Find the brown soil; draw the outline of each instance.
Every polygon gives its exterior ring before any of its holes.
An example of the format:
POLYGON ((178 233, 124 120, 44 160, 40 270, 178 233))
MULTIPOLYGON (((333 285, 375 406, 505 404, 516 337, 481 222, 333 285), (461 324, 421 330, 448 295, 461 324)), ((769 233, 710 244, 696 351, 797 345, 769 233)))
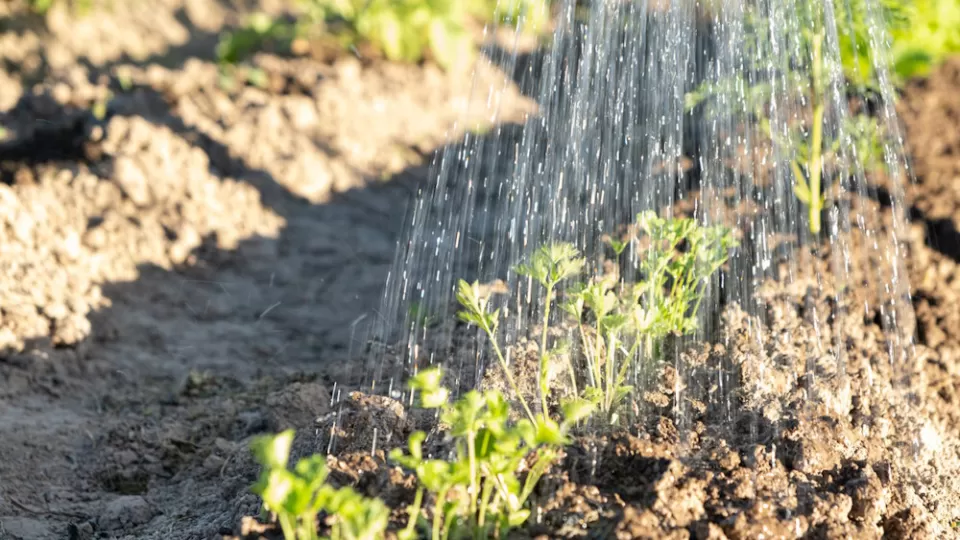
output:
MULTIPOLYGON (((237 23, 243 13, 218 0, 111 3, 89 18, 56 9, 42 22, 15 3, 1 4, 0 58, 0 220, 0 381, 0 538, 210 538, 258 510, 247 490, 253 469, 246 455, 251 434, 308 423, 329 409, 331 385, 366 322, 373 320, 408 200, 428 177, 429 154, 463 134, 462 126, 485 125, 489 116, 485 95, 474 95, 470 73, 445 73, 436 67, 366 63, 348 55, 331 64, 266 55, 253 59, 272 81, 268 90, 245 85, 228 92, 222 88, 212 50, 219 31, 237 23)), ((507 86, 501 110, 516 122, 533 107, 498 69, 483 61, 476 67, 481 85, 507 86)))
MULTIPOLYGON (((219 31, 239 23, 244 2, 165 0, 153 3, 113 2, 92 18, 55 10, 42 22, 13 1, 0 5, 0 172, 0 381, 0 539, 209 538, 240 532, 242 518, 258 513, 258 500, 247 491, 257 471, 246 448, 252 435, 286 427, 300 428, 296 453, 332 451, 333 478, 401 508, 413 494, 411 478, 384 464, 384 452, 428 421, 386 398, 346 393, 335 385, 375 312, 407 201, 428 176, 429 154, 489 117, 485 95, 473 95, 470 75, 342 57, 331 63, 261 54, 253 62, 268 75, 268 87, 224 89, 212 53, 219 31)), ((906 91, 901 108, 918 183, 909 190, 914 219, 907 260, 917 313, 917 365, 890 367, 875 323, 798 289, 768 291, 769 313, 759 324, 772 336, 791 335, 762 351, 742 339, 748 316, 729 308, 724 344, 690 351, 683 359, 693 371, 711 354, 731 364, 746 391, 731 435, 705 432, 723 412, 690 405, 686 419, 696 436, 680 438, 668 392, 647 397, 664 413, 633 432, 581 438, 542 485, 529 535, 637 538, 950 537, 960 504, 960 160, 960 62, 955 61, 906 91), (818 350, 802 322, 811 303, 839 318, 850 339, 831 343, 847 358, 845 374, 807 359, 818 350), (800 374, 815 376, 836 400, 809 398, 800 374), (752 385, 761 366, 775 386, 752 385)), ((501 71, 481 59, 477 84, 507 88, 499 118, 516 122, 534 108, 501 71)), ((281 1, 260 3, 279 13, 281 1)))

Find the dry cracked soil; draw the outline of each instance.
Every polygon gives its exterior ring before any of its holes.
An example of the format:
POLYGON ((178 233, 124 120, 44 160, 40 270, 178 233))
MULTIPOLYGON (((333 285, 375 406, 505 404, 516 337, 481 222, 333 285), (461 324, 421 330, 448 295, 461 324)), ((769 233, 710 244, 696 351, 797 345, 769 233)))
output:
MULTIPOLYGON (((430 177, 430 156, 465 137, 465 126, 487 129, 491 105, 479 88, 500 87, 499 121, 520 122, 536 108, 504 72, 481 56, 474 75, 423 65, 399 65, 342 55, 331 61, 260 54, 251 61, 267 77, 264 86, 226 84, 213 53, 220 31, 237 26, 250 5, 216 0, 159 0, 155 2, 112 2, 91 16, 57 7, 40 19, 15 0, 0 5, 0 380, 0 538, 25 540, 114 538, 204 539, 243 534, 241 521, 258 513, 258 500, 247 489, 258 472, 247 451, 251 436, 288 427, 301 429, 300 451, 323 451, 329 442, 315 426, 331 412, 334 385, 363 344, 357 338, 375 314, 409 201, 430 177)), ((710 437, 709 410, 694 413, 693 452, 680 453, 669 391, 646 396, 657 416, 631 433, 586 437, 573 446, 537 492, 540 515, 525 536, 615 538, 951 538, 960 515, 960 102, 960 61, 950 61, 928 79, 908 86, 899 105, 916 182, 908 188, 911 221, 907 262, 916 313, 917 361, 902 373, 884 363, 882 336, 874 323, 797 289, 769 289, 765 332, 782 338, 772 350, 759 350, 741 338, 748 316, 730 308, 722 345, 688 351, 682 360, 691 371, 716 356, 734 367, 746 390, 733 437, 710 437), (821 409, 796 405, 813 336, 804 327, 811 305, 844 319, 847 374, 852 393, 843 405, 821 409), (780 386, 750 387, 761 366, 780 386)), ((412 497, 411 480, 370 450, 371 427, 399 442, 415 424, 409 412, 387 398, 350 394, 341 403, 332 478, 401 507, 412 497)), ((674 373, 663 370, 663 386, 669 390, 674 373)), ((282 1, 258 3, 280 13, 282 1)))

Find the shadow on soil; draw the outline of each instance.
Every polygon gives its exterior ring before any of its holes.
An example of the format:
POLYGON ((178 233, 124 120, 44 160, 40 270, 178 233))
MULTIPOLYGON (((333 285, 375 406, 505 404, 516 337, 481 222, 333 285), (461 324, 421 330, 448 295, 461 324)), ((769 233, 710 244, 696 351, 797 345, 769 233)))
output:
MULTIPOLYGON (((176 489, 201 466, 207 449, 220 437, 236 442, 271 428, 258 411, 250 419, 214 406, 190 420, 188 430, 171 436, 163 425, 214 398, 233 399, 237 389, 260 377, 291 377, 314 366, 327 386, 348 382, 363 351, 357 321, 375 312, 392 258, 391 250, 404 224, 405 207, 419 186, 432 179, 425 166, 413 166, 387 182, 335 195, 327 204, 315 205, 285 189, 268 171, 256 168, 183 120, 163 95, 149 88, 133 88, 129 96, 140 108, 124 105, 124 95, 117 96, 101 120, 87 110, 55 108, 43 120, 0 147, 0 167, 8 184, 39 177, 38 169, 88 167, 104 182, 114 181, 111 160, 91 134, 107 128, 113 116, 137 116, 169 129, 207 155, 214 176, 239 180, 256 187, 263 203, 288 222, 277 238, 252 237, 230 250, 220 249, 216 237, 206 237, 192 253, 191 263, 169 270, 150 264, 140 265, 138 280, 103 284, 101 289, 112 305, 90 314, 91 336, 71 349, 54 351, 48 338, 38 337, 31 346, 61 354, 74 354, 81 363, 109 352, 126 357, 128 363, 156 363, 132 381, 119 365, 102 375, 107 388, 123 388, 122 392, 100 398, 101 414, 158 407, 159 417, 134 431, 119 423, 91 443, 86 459, 92 482, 108 497, 136 494, 157 497, 165 490, 176 489), (378 230, 380 253, 358 253, 355 260, 323 267, 325 246, 314 245, 317 236, 327 235, 328 243, 357 249, 356 229, 378 230), (150 459, 126 470, 102 460, 132 448, 150 459), (288 281, 313 275, 309 267, 284 275, 287 266, 316 266, 315 279, 299 283, 288 281), (114 440, 120 433, 137 433, 145 440, 114 440), (205 394, 196 394, 195 387, 213 379, 205 394), (246 368, 230 364, 233 358, 246 358, 246 368), (118 335, 117 320, 124 320, 124 333, 118 335)), ((642 472, 643 482, 624 487, 613 477, 603 489, 624 491, 632 502, 647 508, 656 500, 654 486, 669 464, 667 460, 639 457, 623 466, 642 472)), ((485 150, 502 154, 514 148, 515 141, 501 132, 482 143, 485 150)), ((35 111, 37 96, 28 96, 7 114, 24 124, 35 111)), ((36 391, 53 386, 52 397, 58 397, 56 375, 36 374, 31 385, 36 391)), ((218 512, 215 507, 198 505, 187 519, 198 521, 218 512)), ((0 363, 5 371, 37 369, 7 356, 0 363)), ((237 515, 210 525, 210 533, 235 527, 237 515)), ((453 157, 464 144, 460 141, 436 151, 453 157)), ((333 151, 317 140, 316 151, 331 157, 333 151)), ((241 487, 255 478, 231 478, 230 482, 241 487)), ((84 526, 82 518, 68 523, 74 528, 84 526)), ((49 515, 51 522, 62 522, 62 516, 49 515)), ((96 524, 98 517, 92 514, 86 522, 96 524)), ((506 132, 520 133, 513 125, 506 132)))
MULTIPOLYGON (((92 135, 114 116, 138 116, 169 129, 207 155, 214 176, 247 182, 259 192, 263 203, 288 222, 277 238, 255 237, 243 240, 235 250, 220 249, 216 237, 205 237, 192 254, 193 263, 172 270, 141 264, 138 281, 103 284, 102 290, 113 306, 91 314, 92 336, 78 346, 89 358, 91 345, 127 353, 131 362, 170 361, 166 368, 153 368, 149 377, 133 382, 115 368, 105 377, 107 386, 132 390, 140 408, 151 406, 156 396, 172 396, 161 408, 161 416, 199 399, 186 389, 201 384, 189 378, 195 369, 213 368, 227 378, 250 379, 274 372, 292 374, 309 366, 323 366, 328 384, 358 371, 349 365, 363 350, 357 321, 373 319, 393 254, 391 250, 404 224, 405 208, 420 185, 432 180, 425 167, 416 165, 385 182, 333 196, 330 202, 318 206, 290 192, 267 171, 252 166, 178 116, 175 105, 151 88, 132 88, 128 93, 137 107, 125 105, 122 94, 99 120, 90 111, 56 108, 18 138, 0 145, 0 165, 5 183, 18 183, 41 167, 88 167, 104 181, 111 181, 111 156, 105 155, 92 135), (134 335, 118 336, 112 322, 120 318, 133 318, 134 335), (248 358, 257 371, 232 370, 232 357, 248 358), (365 251, 360 230, 376 231, 377 237, 365 251), (338 249, 353 253, 349 261, 330 257, 338 249), (159 321, 173 325, 173 331, 161 332, 151 325, 159 321), (222 358, 222 363, 203 361, 208 354, 222 358), (316 244, 317 236, 326 236, 326 243, 316 244), (189 385, 176 381, 187 375, 189 385)), ((93 480, 108 494, 142 493, 181 482, 202 457, 195 449, 213 446, 219 436, 238 440, 267 429, 269 424, 258 419, 241 419, 227 427, 205 424, 201 421, 221 412, 215 408, 201 414, 187 434, 168 441, 176 451, 162 459, 163 469, 148 476, 134 476, 133 488, 124 476, 107 475, 93 480)), ((620 469, 603 471, 599 485, 643 509, 656 503, 656 483, 669 471, 670 460, 637 454, 618 461, 620 469)), ((960 236, 951 224, 934 224, 939 242, 956 257, 960 236)), ((518 58, 522 89, 534 88, 536 59, 518 58)), ((35 114, 37 96, 24 97, 11 114, 26 123, 35 114)), ((489 135, 482 147, 498 153, 514 149, 514 141, 489 135)), ((13 364, 0 353, 2 369, 33 369, 26 365, 13 364)), ((590 457, 584 453, 573 472, 585 474, 590 457)), ((34 382, 39 390, 49 383, 49 375, 39 373, 34 382)), ((316 140, 316 151, 332 158, 333 150, 316 140)), ((437 151, 454 156, 462 142, 437 151)), ((38 338, 30 345, 49 349, 49 339, 38 338)), ((228 383, 211 391, 229 393, 235 388, 228 383)), ((236 525, 223 521, 209 530, 236 525)), ((197 38, 208 44, 212 35, 197 38)), ((205 508, 186 519, 196 519, 205 508)), ((513 161, 503 153, 501 161, 513 161)))
MULTIPOLYGON (((953 220, 928 218, 924 211, 912 205, 907 214, 910 221, 923 224, 925 228, 925 243, 929 247, 952 259, 956 262, 960 262, 960 234, 953 220)), ((893 198, 887 189, 880 187, 876 187, 877 197, 882 207, 887 208, 891 206, 893 198)))
MULTIPOLYGON (((101 290, 112 306, 88 314, 93 329, 84 341, 68 348, 53 348, 51 336, 30 337, 23 354, 0 350, 0 368, 5 376, 28 379, 28 389, 57 399, 69 391, 75 366, 89 361, 104 365, 104 357, 122 358, 121 365, 106 365, 101 377, 106 387, 96 389, 99 412, 110 426, 135 410, 158 409, 161 417, 150 419, 134 431, 144 437, 198 402, 183 392, 183 382, 198 373, 221 380, 238 379, 248 386, 261 377, 293 376, 298 371, 322 371, 334 377, 353 374, 348 361, 357 355, 351 325, 376 309, 407 200, 425 176, 424 168, 415 167, 396 176, 392 181, 337 195, 324 205, 314 205, 281 186, 267 171, 252 167, 221 144, 184 122, 161 94, 141 87, 130 101, 147 107, 109 107, 105 118, 97 119, 88 111, 53 107, 45 119, 30 120, 40 98, 25 95, 15 109, 1 116, 26 126, 15 139, 0 144, 0 171, 4 183, 13 184, 36 181, 42 169, 90 169, 104 182, 114 181, 111 155, 105 154, 92 134, 107 127, 112 116, 138 116, 168 129, 207 155, 212 173, 221 180, 229 178, 248 183, 260 193, 262 203, 288 222, 277 238, 251 237, 229 251, 218 247, 218 238, 208 235, 190 255, 188 264, 169 270, 150 264, 139 265, 137 281, 102 284, 101 290), (30 351, 40 351, 50 358, 41 365, 30 351), (135 373, 123 365, 141 367, 135 373)), ((236 442, 269 428, 266 422, 253 420, 244 428, 190 426, 186 434, 156 444, 97 438, 82 464, 105 497, 135 494, 158 496, 156 489, 181 484, 202 459, 196 450, 211 447, 219 436, 236 442), (144 455, 156 465, 104 466, 98 455, 112 456, 123 449, 144 455)), ((202 523, 215 509, 200 506, 192 518, 202 523)), ((233 385, 225 385, 219 399, 230 401, 233 385)), ((317 140, 316 151, 331 157, 332 151, 317 140)), ((216 523, 206 536, 236 523, 216 523)), ((38 516, 62 524, 63 515, 38 516)), ((82 520, 69 524, 73 529, 84 525, 82 520)), ((202 417, 223 414, 213 409, 202 417)))

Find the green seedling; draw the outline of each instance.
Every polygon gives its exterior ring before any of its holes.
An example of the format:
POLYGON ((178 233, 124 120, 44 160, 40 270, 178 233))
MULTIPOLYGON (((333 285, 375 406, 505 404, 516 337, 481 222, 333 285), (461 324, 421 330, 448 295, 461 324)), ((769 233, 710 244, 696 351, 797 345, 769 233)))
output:
POLYGON ((490 341, 496 357, 514 394, 522 406, 527 417, 532 421, 537 421, 521 392, 516 382, 509 365, 499 345, 496 333, 499 323, 499 309, 489 312, 489 299, 481 294, 479 284, 475 282, 471 284, 461 279, 458 284, 457 299, 462 308, 457 314, 459 319, 469 324, 476 326, 483 331, 490 341))
POLYGON ((949 55, 960 53, 960 0, 915 0, 904 5, 904 15, 901 19, 901 23, 889 29, 892 39, 891 55, 894 72, 901 83, 913 77, 926 75, 949 55))
POLYGON ((299 0, 305 11, 307 21, 317 24, 337 33, 342 44, 347 48, 367 44, 382 52, 387 59, 395 61, 418 62, 429 53, 443 68, 450 68, 462 62, 469 61, 475 54, 474 46, 466 29, 469 12, 465 1, 434 0, 299 0))
MULTIPOLYGON (((828 158, 845 160, 860 159, 862 164, 882 168, 885 164, 880 160, 863 161, 865 148, 880 146, 884 134, 875 120, 862 113, 855 114, 853 122, 846 122, 828 138, 825 125, 826 105, 834 83, 828 74, 841 72, 848 90, 864 91, 878 87, 874 66, 878 52, 871 48, 871 11, 863 0, 852 0, 832 3, 840 65, 827 51, 827 32, 824 25, 825 5, 813 0, 804 0, 797 5, 796 15, 800 18, 802 30, 798 37, 800 57, 785 61, 777 76, 785 82, 780 99, 790 99, 801 105, 801 119, 788 126, 790 132, 786 137, 772 129, 768 113, 774 96, 773 87, 769 81, 769 66, 764 63, 771 46, 764 18, 755 6, 747 5, 745 34, 748 57, 756 59, 743 76, 703 85, 686 96, 686 107, 691 110, 713 97, 727 96, 719 102, 739 104, 741 108, 727 112, 756 122, 771 141, 783 146, 792 157, 789 162, 795 196, 807 209, 808 229, 816 236, 823 230, 821 216, 828 199, 828 158), (851 154, 839 152, 840 140, 843 135, 850 136, 858 148, 858 152, 851 154), (747 74, 753 74, 754 84, 745 80, 747 74), (866 121, 875 125, 870 128, 863 127, 866 121)), ((904 23, 904 0, 881 0, 879 7, 880 21, 890 28, 898 28, 904 23)), ((707 108, 708 114, 724 114, 717 109, 707 108)))
MULTIPOLYGON (((547 418, 547 374, 552 363, 564 357, 574 395, 598 407, 612 424, 619 421, 618 408, 634 388, 626 383, 631 368, 641 369, 644 362, 660 361, 662 341, 668 336, 689 334, 697 329, 697 314, 705 293, 704 284, 727 261, 729 249, 737 244, 729 229, 722 227, 702 227, 693 219, 662 219, 652 211, 637 215, 637 230, 647 246, 626 271, 639 277, 635 283, 628 283, 620 275, 602 275, 580 282, 586 262, 575 247, 566 243, 547 245, 535 251, 530 260, 516 268, 517 273, 528 278, 543 289, 543 299, 540 344, 539 387, 543 416, 532 416, 508 371, 508 381, 521 400, 532 423, 547 418), (562 343, 551 348, 548 338, 550 325, 575 329, 580 346, 579 352, 562 343), (556 303, 566 316, 552 320, 551 311, 556 303)), ((496 336, 499 311, 489 312, 486 303, 478 298, 478 286, 461 281, 458 298, 465 309, 459 314, 462 319, 482 329, 490 339, 496 356, 507 370, 496 336)), ((633 236, 627 239, 607 239, 620 268, 622 255, 641 238, 633 236)))
MULTIPOLYGON (((478 19, 487 22, 514 22, 523 20, 524 28, 540 34, 548 25, 550 13, 548 0, 295 0, 301 11, 295 23, 273 19, 262 14, 256 15, 241 29, 224 35, 218 48, 221 64, 232 65, 272 44, 285 51, 292 48, 293 41, 298 38, 327 42, 347 50, 373 50, 392 61, 417 62, 429 57, 442 67, 451 68, 470 63, 477 53, 468 29, 470 21, 478 19)), ((50 2, 55 0, 35 0, 39 2, 50 2)))
MULTIPOLYGON (((692 219, 661 218, 652 212, 643 212, 637 216, 638 229, 648 244, 633 269, 641 278, 633 284, 625 284, 615 276, 601 276, 567 291, 569 298, 563 305, 564 311, 571 316, 576 325, 585 360, 586 383, 583 398, 597 404, 612 424, 618 421, 617 409, 633 388, 625 383, 631 367, 641 360, 656 361, 660 356, 660 342, 669 335, 682 335, 696 331, 698 310, 704 295, 703 283, 727 261, 729 249, 736 244, 730 230, 723 227, 701 227, 692 219)), ((638 237, 626 240, 608 239, 619 263, 622 254, 638 237)))
POLYGON ((531 513, 526 504, 540 478, 558 458, 560 449, 569 442, 568 434, 571 427, 592 414, 592 405, 580 400, 564 406, 564 421, 559 424, 545 416, 521 420, 515 424, 509 423, 509 404, 500 392, 469 392, 452 404, 448 402, 449 392, 439 384, 443 374, 438 367, 419 372, 408 385, 421 396, 420 404, 427 409, 439 409, 441 421, 449 430, 455 449, 452 459, 431 459, 424 456, 423 445, 427 434, 416 431, 409 439, 407 452, 397 449, 391 453, 391 459, 417 476, 419 485, 415 501, 408 509, 410 522, 399 535, 403 540, 417 538, 418 526, 429 527, 429 537, 438 540, 467 538, 480 539, 495 537, 505 538, 509 531, 524 524, 531 513), (427 493, 433 500, 432 519, 429 523, 420 519, 421 505, 427 493), (532 463, 524 477, 521 473, 524 463, 532 463))
POLYGON ((378 540, 383 538, 389 520, 389 510, 380 500, 365 498, 348 487, 336 489, 326 483, 328 473, 324 456, 313 455, 299 461, 291 471, 287 466, 294 435, 294 430, 287 430, 277 435, 259 437, 252 444, 254 455, 263 468, 259 480, 251 490, 262 498, 265 511, 275 514, 286 540, 315 540, 319 538, 317 531, 317 514, 323 511, 329 518, 331 540, 378 540))
POLYGON ((542 414, 547 417, 548 413, 547 397, 549 393, 547 376, 548 372, 548 363, 552 355, 548 345, 548 333, 551 309, 555 299, 555 288, 561 281, 578 276, 583 270, 585 263, 574 246, 570 244, 563 243, 545 246, 535 252, 529 263, 518 265, 515 270, 519 274, 528 277, 542 286, 544 290, 542 330, 540 343, 539 376, 539 389, 542 414))
POLYGON ((102 121, 106 118, 110 101, 113 97, 112 93, 109 93, 101 99, 97 99, 91 106, 91 113, 97 121, 102 121))
POLYGON ((282 48, 287 48, 295 33, 294 25, 280 20, 276 20, 265 13, 255 13, 248 18, 243 27, 235 31, 224 33, 221 37, 216 50, 216 55, 221 66, 231 66, 243 61, 269 45, 274 44, 282 48))
POLYGON ((823 83, 823 29, 821 28, 810 36, 811 50, 811 87, 809 93, 812 104, 812 123, 809 129, 810 141, 803 151, 807 156, 805 174, 797 160, 791 161, 791 167, 794 178, 794 192, 800 202, 809 208, 809 227, 812 234, 819 234, 821 230, 821 214, 827 199, 821 191, 821 181, 823 169, 822 153, 823 149, 823 127, 825 107, 824 102, 824 94, 826 90, 823 83))

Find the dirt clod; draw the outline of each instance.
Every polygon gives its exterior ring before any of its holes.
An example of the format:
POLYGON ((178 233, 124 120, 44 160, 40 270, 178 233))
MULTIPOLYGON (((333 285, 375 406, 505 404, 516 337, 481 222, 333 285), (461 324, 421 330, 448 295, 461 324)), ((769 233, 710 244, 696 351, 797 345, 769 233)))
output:
POLYGON ((276 432, 292 428, 301 428, 305 426, 309 426, 330 412, 331 397, 325 386, 316 383, 295 383, 266 397, 265 404, 267 409, 268 427, 270 431, 276 432))
POLYGON ((127 530, 145 524, 155 515, 156 511, 143 497, 134 495, 120 496, 108 503, 98 519, 98 524, 101 529, 110 531, 127 530))

